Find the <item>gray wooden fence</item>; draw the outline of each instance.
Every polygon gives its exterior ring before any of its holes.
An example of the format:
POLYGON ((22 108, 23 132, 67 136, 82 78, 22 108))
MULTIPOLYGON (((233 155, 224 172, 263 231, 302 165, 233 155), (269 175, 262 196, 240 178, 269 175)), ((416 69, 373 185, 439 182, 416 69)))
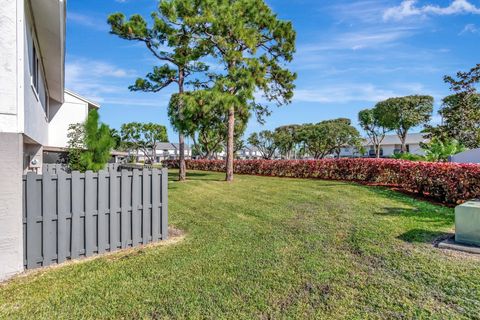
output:
POLYGON ((43 175, 28 173, 23 180, 24 207, 23 211, 24 237, 24 267, 30 269, 103 253, 136 246, 168 238, 168 173, 166 169, 138 170, 117 172, 113 167, 107 171, 81 173, 76 171, 68 173, 60 169, 56 175, 46 170, 43 175))

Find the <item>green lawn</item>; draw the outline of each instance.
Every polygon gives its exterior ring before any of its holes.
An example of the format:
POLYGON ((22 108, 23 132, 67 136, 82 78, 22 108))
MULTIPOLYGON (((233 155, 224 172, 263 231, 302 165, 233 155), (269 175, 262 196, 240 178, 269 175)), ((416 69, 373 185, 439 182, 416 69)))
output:
POLYGON ((186 239, 173 245, 138 250, 127 255, 109 256, 78 264, 74 264, 18 278, 0 287, 0 318, 213 318, 250 318, 271 319, 294 318, 480 318, 480 258, 441 250, 432 246, 432 240, 453 231, 453 210, 412 199, 398 193, 381 188, 327 181, 238 176, 233 184, 222 182, 223 174, 192 172, 187 183, 170 182, 170 223, 186 232, 186 239))

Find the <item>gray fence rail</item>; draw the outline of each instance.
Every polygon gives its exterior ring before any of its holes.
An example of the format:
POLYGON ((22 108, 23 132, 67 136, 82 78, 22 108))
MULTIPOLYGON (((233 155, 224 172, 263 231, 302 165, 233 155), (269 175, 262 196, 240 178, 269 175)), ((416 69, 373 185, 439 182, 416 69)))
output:
MULTIPOLYGON (((50 164, 43 164, 42 168, 42 172, 48 172, 51 174, 56 174, 60 171, 64 171, 68 173, 72 172, 71 171, 66 164, 57 164, 59 163, 52 164, 48 163, 50 164)), ((113 169, 114 170, 118 170, 121 165, 122 164, 116 163, 108 163, 105 169, 105 170, 109 170, 113 169)))
POLYGON ((43 175, 28 173, 23 180, 24 210, 24 264, 26 269, 31 269, 71 260, 149 243, 155 241, 167 239, 168 233, 168 173, 166 169, 138 170, 117 172, 113 167, 106 171, 81 173, 76 171, 68 173, 60 169, 56 175, 46 170, 43 175))

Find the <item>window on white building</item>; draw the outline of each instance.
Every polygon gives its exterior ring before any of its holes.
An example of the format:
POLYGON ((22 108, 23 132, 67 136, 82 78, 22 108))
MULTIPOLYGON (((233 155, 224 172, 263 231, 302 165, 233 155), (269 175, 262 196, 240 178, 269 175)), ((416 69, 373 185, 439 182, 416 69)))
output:
POLYGON ((34 87, 37 94, 39 91, 38 85, 39 83, 39 66, 38 68, 39 63, 36 49, 35 50, 35 46, 33 46, 32 55, 32 64, 31 68, 32 84, 34 87))
POLYGON ((46 115, 48 116, 48 94, 46 89, 46 85, 42 71, 40 60, 38 55, 38 51, 33 38, 32 41, 31 48, 32 46, 30 63, 31 77, 31 84, 33 88, 35 94, 38 100, 42 106, 46 115))

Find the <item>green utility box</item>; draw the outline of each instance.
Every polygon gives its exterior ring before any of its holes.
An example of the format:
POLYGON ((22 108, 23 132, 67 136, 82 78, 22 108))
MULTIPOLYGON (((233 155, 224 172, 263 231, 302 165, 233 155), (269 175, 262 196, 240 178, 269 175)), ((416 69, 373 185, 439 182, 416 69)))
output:
POLYGON ((473 245, 480 246, 480 199, 469 201, 461 205, 456 207, 455 212, 455 241, 459 243, 468 244, 473 245))

